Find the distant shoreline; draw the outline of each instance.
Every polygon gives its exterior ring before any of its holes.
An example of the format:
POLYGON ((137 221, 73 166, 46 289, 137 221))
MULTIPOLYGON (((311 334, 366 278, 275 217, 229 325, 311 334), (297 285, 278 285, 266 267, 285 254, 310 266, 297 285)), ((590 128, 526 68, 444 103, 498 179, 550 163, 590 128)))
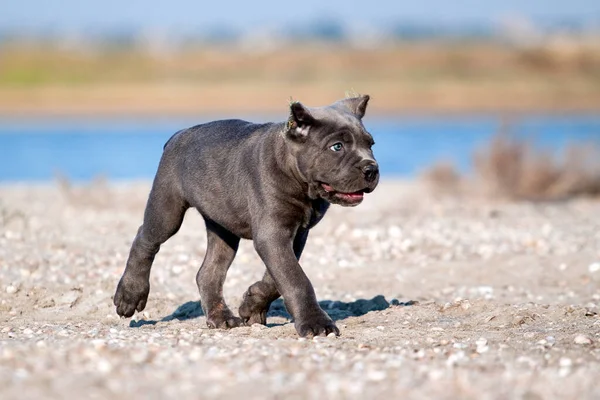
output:
MULTIPOLYGON (((139 118, 145 118, 149 120, 206 118, 212 120, 232 118, 250 119, 255 118, 256 122, 264 120, 274 122, 283 121, 286 109, 262 109, 241 111, 232 109, 207 110, 174 112, 174 111, 163 112, 152 109, 146 111, 134 110, 123 110, 116 112, 99 109, 95 111, 90 110, 84 112, 65 109, 46 110, 32 109, 14 111, 0 110, 0 121, 21 121, 25 119, 46 120, 72 120, 82 119, 89 120, 100 119, 129 120, 139 118)), ((366 118, 378 118, 389 119, 409 117, 454 118, 471 117, 494 117, 499 118, 542 117, 552 116, 559 117, 593 117, 600 116, 600 109, 579 109, 561 108, 551 109, 536 108, 516 110, 499 108, 491 110, 467 109, 453 110, 439 109, 400 109, 396 111, 390 110, 381 111, 377 110, 370 112, 366 118)))
POLYGON ((175 116, 268 114, 285 115, 291 97, 312 107, 326 105, 343 97, 348 90, 371 95, 369 115, 428 114, 445 114, 600 113, 600 53, 595 48, 576 43, 568 46, 547 46, 523 48, 481 43, 456 46, 420 43, 380 49, 359 49, 304 46, 264 52, 230 51, 219 48, 206 48, 175 53, 167 57, 139 51, 101 52, 84 53, 70 50, 18 47, 3 49, 3 64, 0 70, 0 116, 68 116, 171 115, 175 116))
MULTIPOLYGON (((294 98, 310 106, 320 106, 328 104, 344 96, 343 88, 323 88, 315 84, 293 87, 265 88, 258 83, 251 85, 214 85, 198 87, 189 86, 147 85, 54 87, 26 88, 0 88, 0 117, 74 117, 167 116, 180 117, 206 115, 214 116, 227 115, 286 115, 290 93, 294 98)), ((521 94, 519 88, 506 87, 486 92, 478 91, 474 87, 433 88, 429 90, 416 90, 408 91, 401 85, 391 83, 390 87, 383 89, 378 85, 362 84, 363 92, 371 95, 369 115, 387 116, 408 115, 450 115, 489 114, 493 115, 570 114, 600 114, 600 91, 566 90, 561 95, 532 90, 521 94)))

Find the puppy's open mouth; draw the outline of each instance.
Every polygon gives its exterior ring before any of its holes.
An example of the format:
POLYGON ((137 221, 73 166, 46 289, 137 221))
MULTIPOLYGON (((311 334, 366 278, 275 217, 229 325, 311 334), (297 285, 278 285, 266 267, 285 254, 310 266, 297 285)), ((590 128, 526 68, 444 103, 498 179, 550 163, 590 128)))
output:
POLYGON ((326 192, 330 195, 346 202, 353 204, 357 204, 362 201, 364 196, 365 190, 361 190, 349 193, 337 191, 327 184, 321 182, 321 185, 326 192))

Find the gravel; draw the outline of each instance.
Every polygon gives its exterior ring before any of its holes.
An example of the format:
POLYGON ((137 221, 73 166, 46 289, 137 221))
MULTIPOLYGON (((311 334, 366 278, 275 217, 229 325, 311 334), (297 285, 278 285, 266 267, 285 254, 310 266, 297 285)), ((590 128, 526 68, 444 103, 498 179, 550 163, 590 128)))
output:
MULTIPOLYGON (((281 300, 272 304, 267 327, 258 325, 226 331, 208 329, 200 306, 194 277, 206 250, 206 237, 200 217, 190 210, 180 232, 163 246, 155 261, 147 309, 130 320, 117 318, 111 299, 143 212, 149 183, 98 184, 67 189, 51 185, 7 185, 0 187, 0 379, 1 399, 88 398, 340 398, 374 398, 385 396, 409 398, 527 398, 600 398, 600 390, 594 377, 600 376, 600 201, 583 199, 554 203, 512 203, 473 198, 434 197, 417 183, 386 181, 357 208, 333 207, 321 224, 312 231, 301 262, 313 283, 322 307, 336 320, 342 336, 310 339, 298 338, 281 300)), ((264 267, 249 242, 243 242, 223 288, 228 302, 235 312, 245 289, 262 275, 264 267)))

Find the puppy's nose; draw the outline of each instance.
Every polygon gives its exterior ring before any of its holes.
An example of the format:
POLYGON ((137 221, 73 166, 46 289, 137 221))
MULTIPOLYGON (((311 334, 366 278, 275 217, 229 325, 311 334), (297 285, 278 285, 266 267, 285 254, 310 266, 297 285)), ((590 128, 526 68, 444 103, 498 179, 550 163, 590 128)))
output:
POLYGON ((378 166, 377 164, 369 164, 363 168, 364 177, 367 182, 371 182, 375 180, 377 177, 379 173, 378 166))

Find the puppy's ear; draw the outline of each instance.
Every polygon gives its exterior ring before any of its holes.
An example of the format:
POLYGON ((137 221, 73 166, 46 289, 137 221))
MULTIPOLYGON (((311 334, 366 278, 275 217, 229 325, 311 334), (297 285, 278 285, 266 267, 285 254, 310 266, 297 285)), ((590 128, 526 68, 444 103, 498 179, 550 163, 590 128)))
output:
POLYGON ((370 95, 358 95, 358 96, 347 98, 340 101, 343 105, 353 113, 357 118, 362 119, 364 116, 366 111, 367 105, 370 99, 370 95))
POLYGON ((287 127, 288 133, 291 137, 298 139, 304 139, 308 134, 311 127, 315 124, 316 120, 311 114, 307 107, 298 102, 295 101, 290 104, 290 114, 287 127))

